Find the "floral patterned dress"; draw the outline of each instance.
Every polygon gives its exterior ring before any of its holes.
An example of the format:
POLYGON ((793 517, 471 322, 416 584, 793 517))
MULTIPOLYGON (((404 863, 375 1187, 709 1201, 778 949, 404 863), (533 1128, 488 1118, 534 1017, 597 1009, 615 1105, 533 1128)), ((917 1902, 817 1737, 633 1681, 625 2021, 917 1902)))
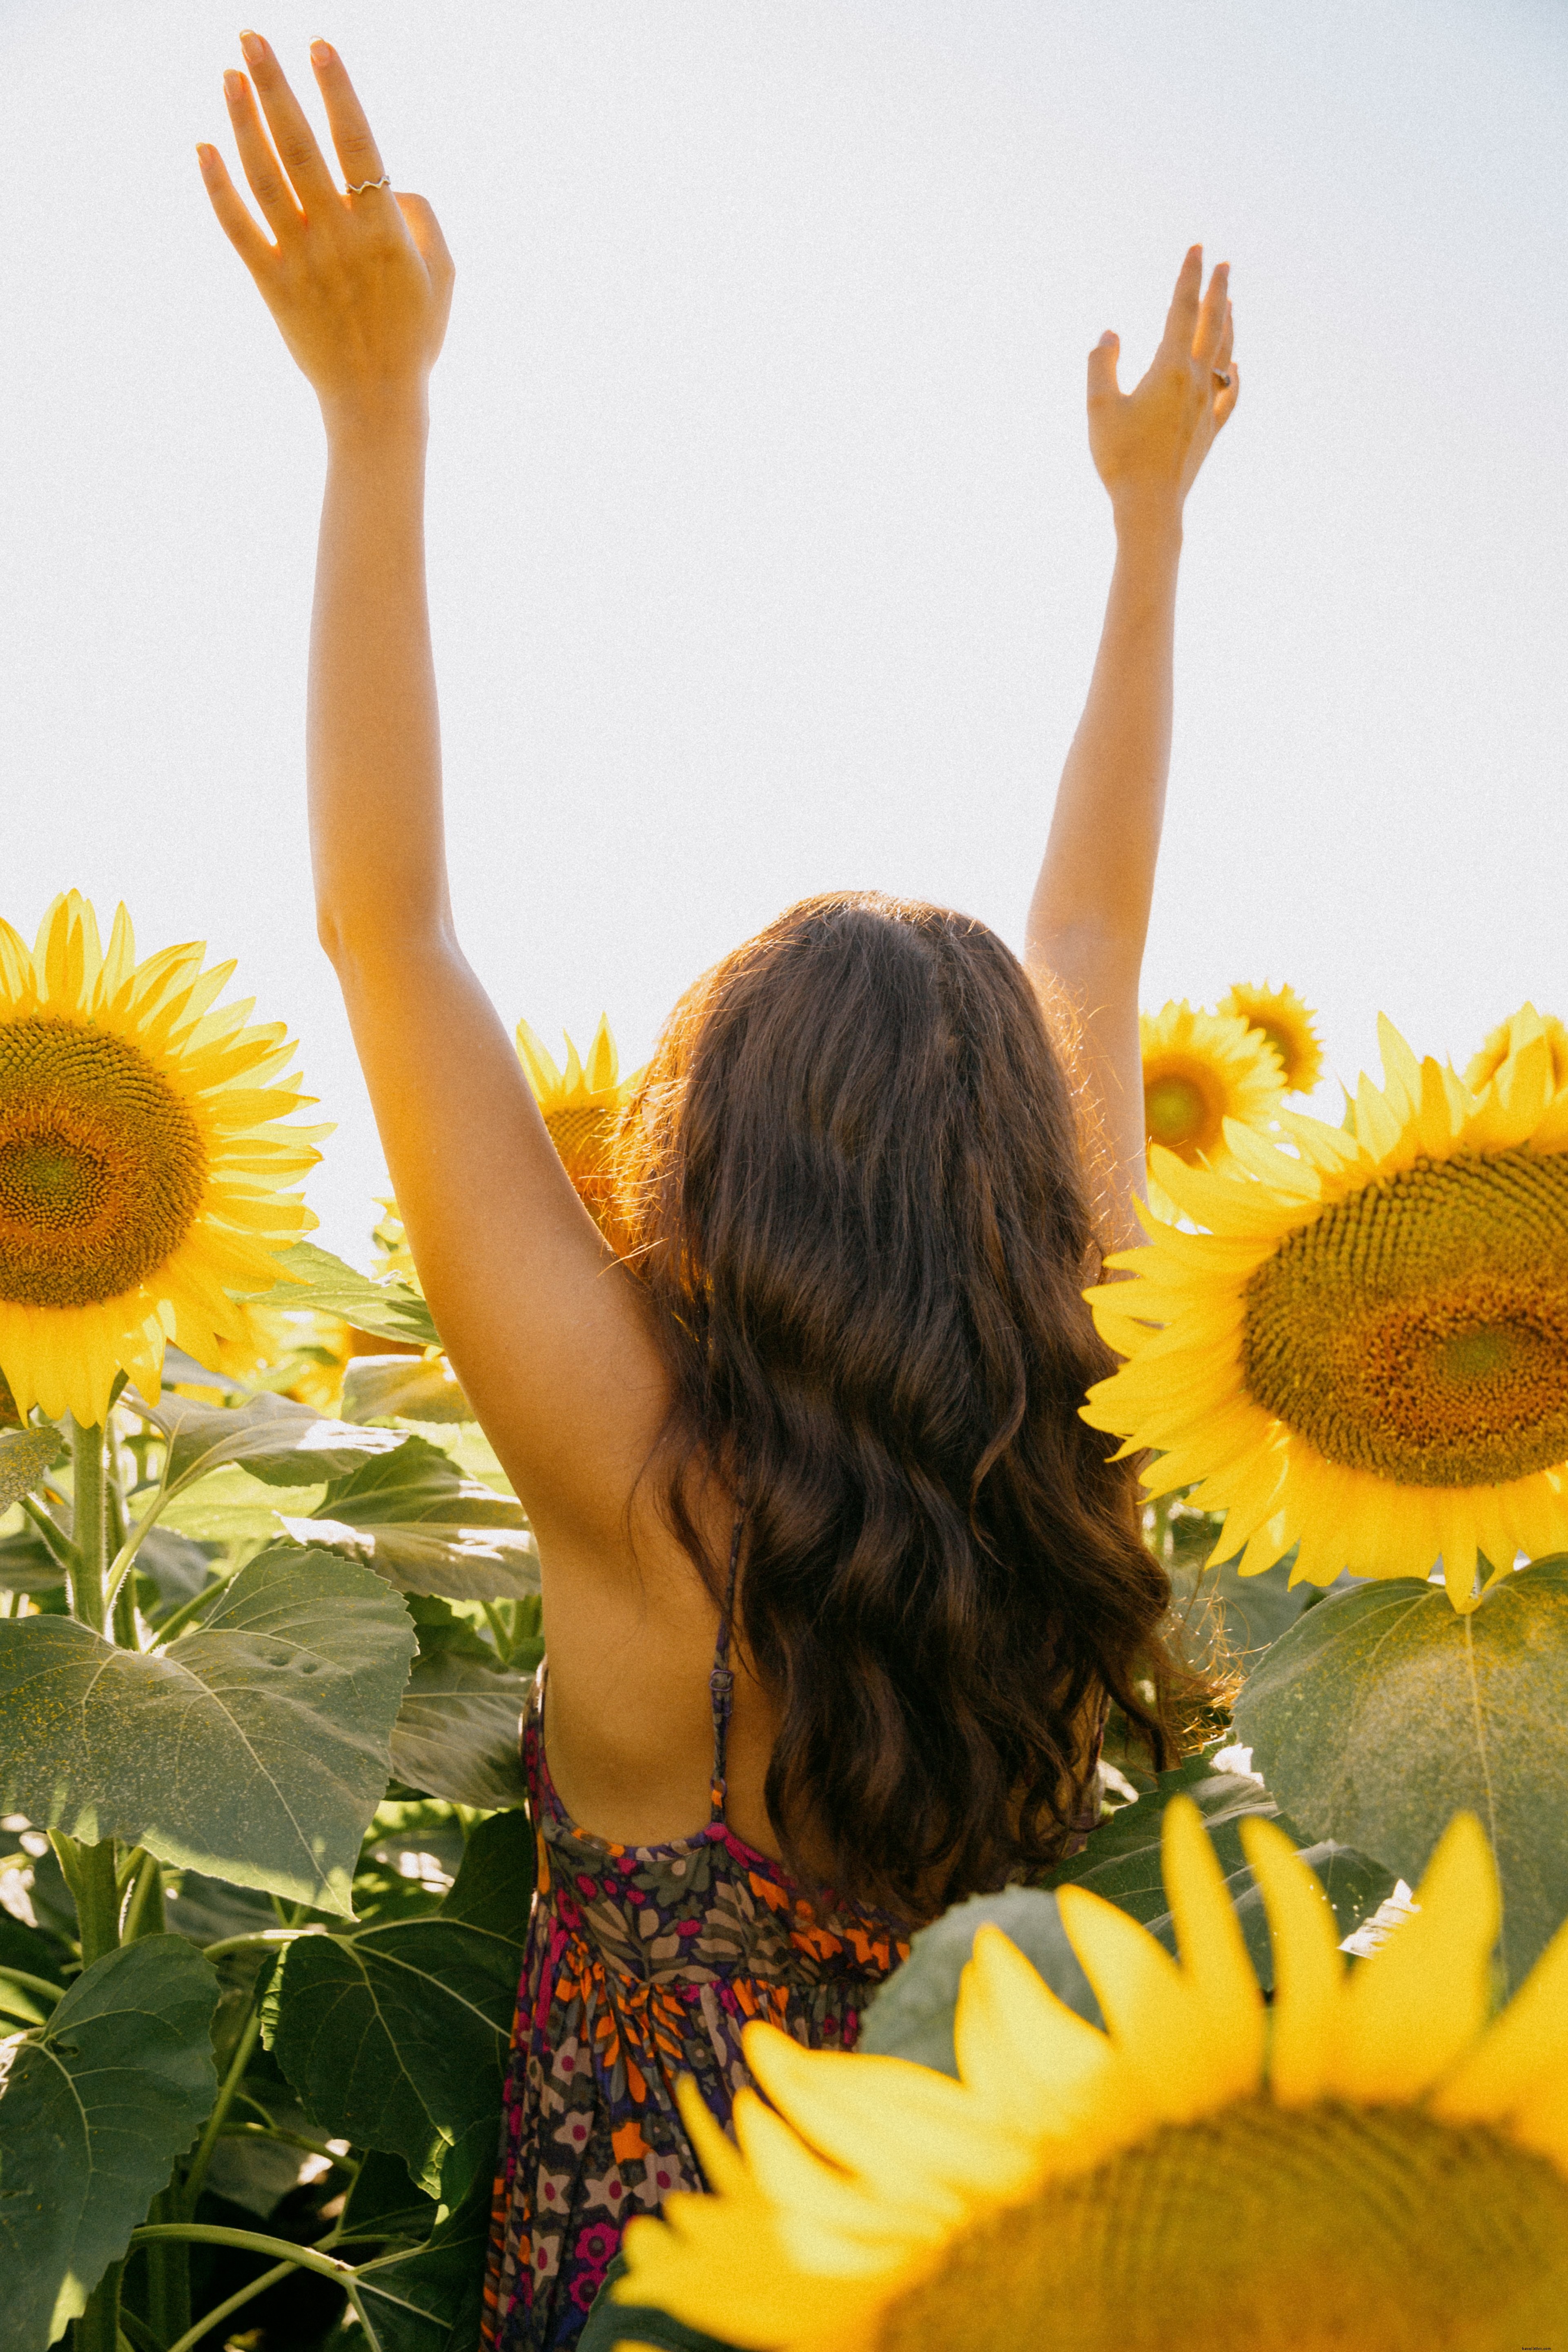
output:
POLYGON ((811 2048, 853 2048, 866 2000, 909 1951, 905 1923, 826 1895, 811 1905, 778 1864, 742 1841, 726 1824, 725 1751, 732 1694, 727 1610, 710 1676, 715 1755, 709 1825, 696 1835, 658 1846, 627 1847, 591 1836, 570 1821, 551 1780, 542 1737, 543 1666, 525 1721, 523 1748, 538 1848, 538 1887, 525 1954, 506 2089, 481 2338, 487 2352, 555 2352, 576 2344, 630 2215, 657 2210, 670 2192, 700 2187, 700 2175, 674 2101, 677 2080, 693 2075, 711 2112, 724 2124, 748 2074, 740 2049, 743 2026, 765 2017, 811 2048))

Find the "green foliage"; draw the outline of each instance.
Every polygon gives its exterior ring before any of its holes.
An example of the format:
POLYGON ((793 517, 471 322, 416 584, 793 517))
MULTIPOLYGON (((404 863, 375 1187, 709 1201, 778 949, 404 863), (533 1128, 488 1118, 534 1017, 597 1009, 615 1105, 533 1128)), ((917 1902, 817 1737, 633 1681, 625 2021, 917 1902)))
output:
POLYGON ((415 1643, 405 1613, 380 1580, 358 1565, 289 1549, 266 1553, 237 1572, 200 1624, 161 1651, 131 1653, 67 1618, 0 1622, 0 1806, 91 1843, 110 1836, 142 1845, 165 1861, 349 1914, 352 1864, 390 1769, 388 1741, 415 1643))
POLYGON ((427 1600, 414 1603, 420 1648, 392 1735, 393 1768, 405 1783, 457 1802, 486 1809, 522 1804, 527 1796, 520 1753, 521 1719, 529 1699, 530 1676, 506 1670, 495 1648, 440 1601, 427 1600))
POLYGON ((476 2128, 489 2161, 521 1962, 521 1943, 532 1877, 523 1860, 527 1824, 490 1831, 482 1846, 469 1852, 452 1890, 453 1906, 429 1917, 369 1927, 354 1934, 305 1937, 289 1946, 268 1998, 265 2013, 268 2043, 306 2108, 331 2133, 404 2158, 416 2183, 434 2196, 453 2148, 476 2128))
POLYGON ((1507 1577, 1469 1617, 1455 1613, 1441 1585, 1404 1580, 1370 1583, 1310 1611, 1273 1645, 1252 1675, 1237 1707, 1237 1731, 1290 1811, 1319 1837, 1345 1840, 1415 1884, 1454 1811, 1471 1808, 1489 1833, 1503 1893, 1502 1959, 1509 1981, 1518 1983, 1568 1911, 1568 1816, 1560 1797, 1568 1781, 1568 1558, 1557 1557, 1507 1577))
POLYGON ((11 2047, 0 2083, 0 2273, 6 2284, 0 2335, 7 2352, 42 2352, 69 2318, 80 2315, 105 2266, 122 2256, 130 2233, 203 2125, 217 2087, 207 2031, 219 1990, 214 1971, 180 1937, 163 1934, 120 1948, 94 1963, 64 1995, 46 2025, 11 2047))
POLYGON ((66 1450, 60 1432, 50 1423, 42 1427, 0 1432, 0 1511, 5 1511, 37 1486, 48 1468, 61 1459, 66 1450))
POLYGON ((180 1397, 167 1397, 155 1408, 142 1408, 148 1422, 168 1440, 165 1486, 171 1493, 226 1465, 239 1465, 266 1484, 285 1486, 310 1486, 351 1474, 369 1458, 395 1452, 407 1442, 401 1433, 330 1420, 290 1400, 261 1393, 238 1407, 211 1407, 180 1397))
POLYGON ((395 1454, 363 1463, 330 1485, 309 1518, 286 1517, 282 1524, 298 1540, 330 1543, 364 1560, 400 1590, 415 1594, 481 1601, 533 1595, 539 1591, 538 1560, 516 1499, 459 1472, 442 1450, 421 1436, 400 1437, 395 1454))
POLYGON ((357 1328, 378 1337, 424 1347, 439 1345, 438 1333, 422 1297, 398 1279, 372 1280, 313 1243, 299 1243, 278 1254, 277 1262, 288 1276, 268 1292, 258 1295, 255 1303, 289 1313, 310 1307, 342 1318, 357 1328))
POLYGON ((1317 1874, 1331 1903, 1342 1937, 1352 1933, 1394 1889, 1395 1874, 1343 1843, 1310 1840, 1280 1809, 1274 1796, 1250 1774, 1218 1769, 1212 1747, 1160 1776, 1135 1802, 1120 1807, 1089 1835, 1081 1853, 1058 1867, 1044 1883, 1052 1891, 1070 1883, 1082 1885, 1139 1918, 1172 1951, 1177 1941, 1161 1876, 1161 1843, 1165 1808, 1175 1795, 1186 1796, 1196 1804, 1217 1853, 1258 1980, 1267 1991, 1273 1984, 1272 1955, 1261 1898, 1240 1847, 1240 1824, 1248 1815, 1275 1820, 1317 1874))
POLYGON ((342 1418, 362 1423, 395 1417, 430 1424, 468 1423, 474 1419, 472 1409, 443 1359, 393 1355, 353 1359, 345 1369, 342 1384, 342 1418))

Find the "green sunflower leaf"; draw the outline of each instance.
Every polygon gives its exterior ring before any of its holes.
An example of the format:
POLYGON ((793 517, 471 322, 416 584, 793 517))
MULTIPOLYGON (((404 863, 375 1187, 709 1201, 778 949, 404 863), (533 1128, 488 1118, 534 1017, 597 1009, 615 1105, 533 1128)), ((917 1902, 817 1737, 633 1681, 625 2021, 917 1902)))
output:
POLYGON ((516 1903, 519 1828, 471 1844, 448 1901, 463 1893, 456 1913, 370 1927, 352 1935, 305 1937, 289 1947, 268 1995, 263 2030, 272 2053, 304 2105, 327 2132, 404 2158, 416 2183, 432 2196, 443 2193, 443 2168, 460 2142, 476 2167, 493 2148, 521 1958, 521 1918, 516 1903))
POLYGON ((429 1423, 461 1423, 474 1421, 473 1409, 443 1358, 412 1358, 406 1355, 353 1358, 345 1369, 342 1386, 342 1418, 356 1423, 384 1418, 401 1418, 429 1423))
POLYGON ((458 1803, 486 1809, 521 1805, 527 1796, 519 1751, 521 1718, 530 1698, 531 1679, 441 1651, 417 1658, 391 1738, 393 1770, 408 1786, 458 1803))
POLYGON ((1501 1956, 1509 1981, 1517 1985, 1568 1912, 1568 1811, 1555 1797, 1568 1783, 1568 1556, 1556 1556, 1507 1577, 1470 1616, 1458 1615, 1441 1585, 1405 1580, 1374 1582, 1311 1608, 1266 1652, 1236 1706, 1236 1730, 1282 1802, 1313 1835, 1352 1844, 1414 1885, 1455 1811, 1473 1810, 1490 1837, 1502 1890, 1501 1956))
POLYGON ((278 1265, 295 1279, 280 1279, 271 1290, 255 1295, 252 1302, 287 1312, 310 1308, 341 1317, 357 1329, 383 1338, 426 1346, 439 1345, 439 1337, 426 1305, 417 1293, 398 1279, 371 1280, 329 1252, 303 1241, 276 1254, 278 1265))
POLYGON ((420 1436, 399 1437, 396 1453, 366 1461, 331 1485, 311 1515, 283 1522, 297 1541, 328 1543, 366 1562, 405 1592, 461 1600, 496 1600, 531 1597, 540 1590, 538 1560, 522 1508, 514 1496, 463 1474, 440 1448, 420 1436))
POLYGON ((170 1395, 154 1407, 137 1408, 169 1441, 166 1485, 182 1489, 222 1466, 237 1464, 264 1483, 279 1486, 314 1486, 348 1475, 370 1457, 393 1454, 409 1442, 402 1433, 377 1430, 325 1418, 308 1407, 265 1392, 237 1408, 207 1406, 170 1395))
POLYGON ((444 2211, 424 2244, 411 2252, 395 2252, 362 2266, 356 2274, 355 2297, 372 2352, 468 2352, 477 2341, 481 2319, 484 2269, 489 2239, 495 2133, 490 2130, 457 2148, 443 2166, 441 2190, 444 2211))
POLYGON ((0 2274, 6 2284, 4 2341, 8 2352, 41 2352, 79 2315, 105 2268, 122 2255, 129 2237, 211 2109, 217 2085, 209 2030, 218 1994, 217 1974, 181 1937, 160 1934, 121 1948, 96 1961, 62 1997, 44 2028, 0 2050, 0 2274))
POLYGON ((40 1484, 47 1471, 63 1457, 67 1449, 60 1432, 50 1423, 40 1427, 0 1432, 0 1513, 7 1509, 40 1484))
POLYGON ((1242 1852, 1239 1825, 1249 1815, 1273 1820, 1291 1839, 1302 1859, 1315 1871, 1334 1911, 1342 1938, 1352 1933, 1392 1891, 1397 1874, 1343 1842, 1311 1839, 1281 1811, 1277 1797, 1250 1772, 1216 1769, 1215 1759, 1224 1750, 1212 1747, 1166 1772, 1136 1802, 1120 1807, 1090 1834, 1081 1853, 1061 1864, 1040 1883, 1051 1891, 1069 1884, 1083 1885, 1136 1917, 1173 1951, 1177 1942, 1161 1874, 1164 1808, 1179 1794, 1195 1802, 1219 1857, 1258 1980, 1267 1991, 1273 1984, 1272 1951, 1259 1892, 1242 1852))
POLYGON ((0 1622, 0 1809, 92 1843, 111 1835, 144 1846, 163 1861, 351 1916, 353 1863, 390 1771, 389 1738, 415 1643, 407 1613, 382 1580, 359 1565, 289 1548, 260 1554, 220 1593, 205 1621, 160 1652, 121 1651, 79 1623, 55 1617, 0 1622))

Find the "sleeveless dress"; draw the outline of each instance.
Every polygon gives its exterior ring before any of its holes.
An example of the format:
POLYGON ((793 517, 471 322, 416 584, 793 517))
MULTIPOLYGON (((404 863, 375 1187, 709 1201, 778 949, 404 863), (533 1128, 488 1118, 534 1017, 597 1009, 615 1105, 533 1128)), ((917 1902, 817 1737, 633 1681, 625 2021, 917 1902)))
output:
POLYGON ((593 1837, 570 1820, 551 1780, 542 1729, 545 1669, 541 1665, 525 1722, 523 1749, 537 1847, 538 1874, 506 2083, 481 2334, 485 2352, 558 2352, 575 2345, 631 2215, 658 2210, 668 2194, 703 2185, 674 2100, 676 2081, 691 2074, 714 2116, 728 2125, 735 2093, 750 2080, 741 2052, 742 2029, 755 2017, 772 2021, 808 2047, 852 2049, 868 1997, 908 1954, 909 1926, 882 1913, 825 1895, 809 1903, 780 1865, 738 1838, 726 1823, 726 1744, 732 1698, 728 1607, 721 1624, 710 1678, 714 1748, 710 1823, 695 1836, 635 1848, 593 1837))

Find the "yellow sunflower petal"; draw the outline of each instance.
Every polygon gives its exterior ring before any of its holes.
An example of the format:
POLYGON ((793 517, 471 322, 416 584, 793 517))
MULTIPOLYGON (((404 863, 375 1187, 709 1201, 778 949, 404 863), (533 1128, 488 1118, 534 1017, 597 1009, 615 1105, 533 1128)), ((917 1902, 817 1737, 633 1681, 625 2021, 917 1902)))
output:
POLYGON ((1458 1813, 1447 1829, 1415 1894, 1417 1909, 1354 1971, 1341 2003, 1339 2026, 1323 2075, 1323 2094, 1371 2102, 1411 2100, 1442 2079, 1476 2039, 1486 2022, 1490 2000, 1490 1957, 1500 1924, 1496 1872, 1484 1833, 1473 1814, 1458 1813))

